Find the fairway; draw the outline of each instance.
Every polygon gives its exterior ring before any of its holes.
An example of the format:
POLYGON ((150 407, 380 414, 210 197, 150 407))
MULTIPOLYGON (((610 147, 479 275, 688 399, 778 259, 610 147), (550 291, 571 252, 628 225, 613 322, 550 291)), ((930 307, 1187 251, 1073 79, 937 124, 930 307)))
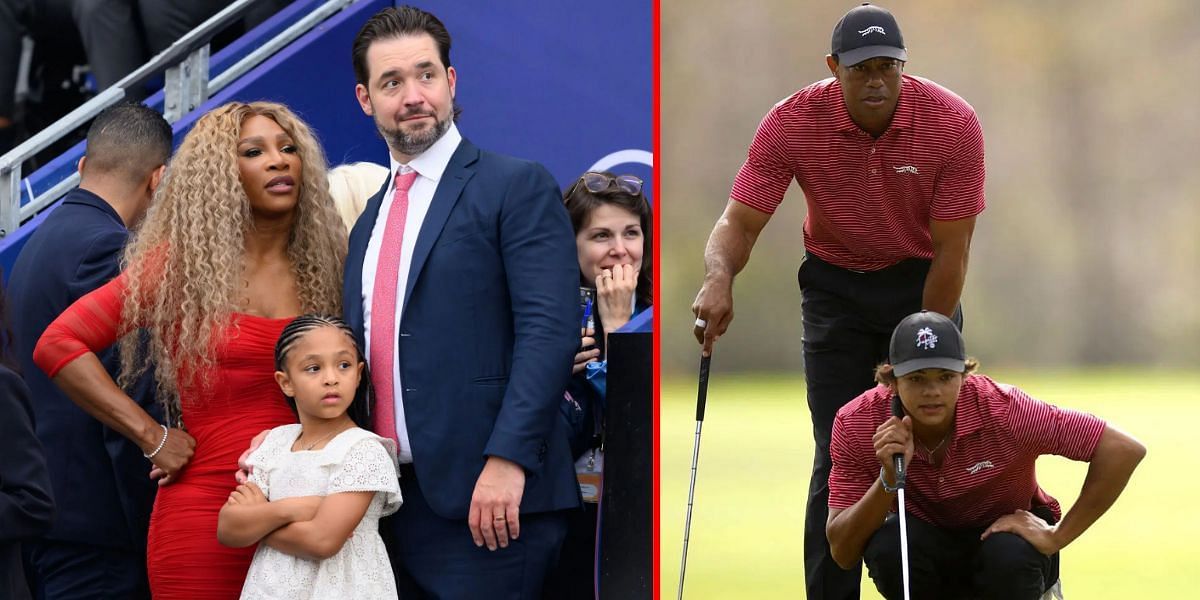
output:
MULTIPOLYGON (((731 375, 714 368, 705 415, 689 549, 685 599, 735 599, 803 599, 802 528, 812 456, 811 426, 804 398, 804 377, 731 375)), ((1151 598, 1195 598, 1192 580, 1200 522, 1194 513, 1195 499, 1200 496, 1200 473, 1196 468, 1194 423, 1200 422, 1200 374, 1150 371, 1048 372, 984 372, 999 381, 1016 385, 1039 399, 1097 414, 1138 438, 1148 447, 1148 454, 1114 508, 1062 553, 1062 582, 1066 599, 1151 598)), ((695 423, 696 379, 663 378, 661 397, 661 474, 660 555, 662 599, 676 598, 695 423)), ((1068 509, 1074 502, 1088 465, 1056 457, 1043 457, 1038 464, 1039 483, 1068 509)), ((864 571, 863 599, 880 598, 864 571)))

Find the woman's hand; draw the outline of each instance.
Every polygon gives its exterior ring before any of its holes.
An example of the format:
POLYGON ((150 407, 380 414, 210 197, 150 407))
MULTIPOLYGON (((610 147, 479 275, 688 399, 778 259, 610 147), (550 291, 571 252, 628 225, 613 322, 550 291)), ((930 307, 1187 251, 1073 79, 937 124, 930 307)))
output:
MULTIPOLYGON (((166 439, 162 447, 151 461, 153 465, 150 475, 151 480, 157 480, 159 487, 171 484, 190 460, 194 452, 195 442, 194 438, 183 429, 171 428, 166 432, 166 439)), ((148 451, 153 451, 155 447, 151 447, 148 451)))
POLYGON ((581 329, 581 349, 575 356, 575 360, 571 374, 577 374, 585 370, 587 363, 598 360, 599 354, 599 349, 595 347, 594 330, 590 328, 581 329))
POLYGON ((606 332, 616 331, 628 322, 632 315, 633 309, 633 300, 637 285, 638 273, 632 264, 615 265, 612 269, 604 269, 596 280, 598 314, 606 332))

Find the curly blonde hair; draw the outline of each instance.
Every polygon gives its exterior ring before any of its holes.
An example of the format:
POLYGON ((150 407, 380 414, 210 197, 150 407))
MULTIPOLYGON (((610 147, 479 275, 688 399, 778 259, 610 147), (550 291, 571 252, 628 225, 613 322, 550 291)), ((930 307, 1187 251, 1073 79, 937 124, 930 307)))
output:
POLYGON ((287 249, 303 312, 341 314, 342 269, 347 247, 346 232, 330 197, 323 151, 309 127, 284 105, 266 102, 241 103, 233 101, 203 115, 182 142, 165 175, 139 232, 125 251, 127 286, 121 320, 129 329, 140 327, 149 333, 145 345, 139 335, 126 335, 120 342, 121 372, 118 383, 128 387, 146 370, 147 358, 154 363, 158 396, 171 422, 179 417, 180 368, 186 366, 185 374, 199 375, 213 369, 220 328, 228 325, 246 285, 241 267, 244 262, 247 232, 254 227, 248 198, 240 179, 235 152, 243 123, 253 115, 270 117, 291 137, 304 167, 299 188, 299 199, 287 249))

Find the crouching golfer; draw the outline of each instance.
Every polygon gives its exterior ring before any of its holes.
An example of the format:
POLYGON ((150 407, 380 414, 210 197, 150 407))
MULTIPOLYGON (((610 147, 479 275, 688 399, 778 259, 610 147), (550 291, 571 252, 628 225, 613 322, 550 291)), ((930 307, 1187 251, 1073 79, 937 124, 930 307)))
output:
POLYGON ((879 592, 888 599, 903 598, 899 520, 897 516, 893 454, 903 453, 907 467, 905 502, 912 599, 976 598, 1037 599, 1058 580, 1058 552, 1078 537, 1115 502, 1146 450, 1139 442, 1096 417, 1035 400, 1017 388, 974 374, 976 360, 966 358, 962 336, 949 318, 924 310, 902 320, 891 336, 889 363, 876 368, 878 385, 838 410, 832 432, 827 535, 834 560, 844 568, 852 568, 862 557, 879 592), (1046 453, 1091 463, 1078 499, 1064 516, 1058 502, 1039 487, 1035 474, 1035 460, 1046 453), (904 411, 903 420, 893 416, 892 402, 897 394, 904 411))

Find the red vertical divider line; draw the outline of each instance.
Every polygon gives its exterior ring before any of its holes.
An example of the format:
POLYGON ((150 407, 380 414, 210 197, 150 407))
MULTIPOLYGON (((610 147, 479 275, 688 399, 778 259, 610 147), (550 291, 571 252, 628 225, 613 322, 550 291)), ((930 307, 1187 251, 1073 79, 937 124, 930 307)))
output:
POLYGON ((653 445, 652 472, 653 480, 652 525, 652 595, 655 600, 659 600, 661 595, 660 500, 661 496, 660 453, 661 361, 662 304, 661 287, 663 266, 661 258, 663 245, 662 220, 665 203, 662 195, 661 116, 660 110, 661 90, 661 15, 660 0, 652 0, 652 6, 652 157, 653 191, 657 206, 653 213, 653 234, 655 242, 653 250, 653 295, 656 306, 653 315, 653 372, 652 381, 653 389, 653 445))

